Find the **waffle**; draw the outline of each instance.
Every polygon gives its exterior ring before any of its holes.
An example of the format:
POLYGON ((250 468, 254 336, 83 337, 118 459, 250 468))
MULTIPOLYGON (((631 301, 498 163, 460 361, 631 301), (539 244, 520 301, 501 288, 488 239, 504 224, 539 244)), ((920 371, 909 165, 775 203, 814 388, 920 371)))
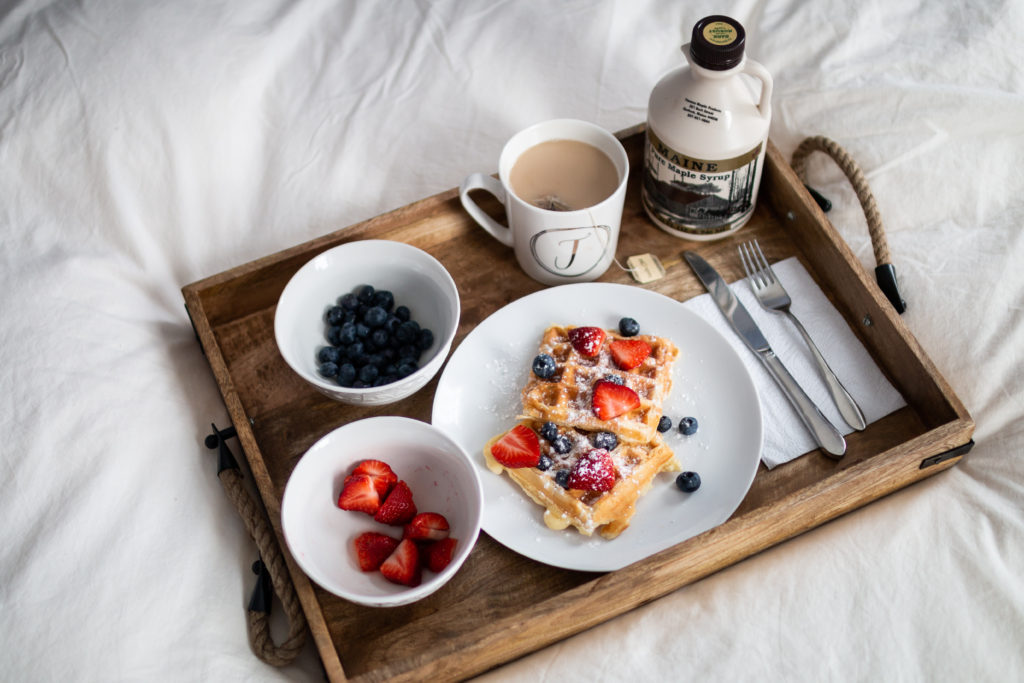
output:
MULTIPOLYGON (((534 467, 506 468, 494 460, 489 449, 503 434, 493 437, 487 444, 484 451, 489 469, 497 475, 506 470, 509 475, 533 501, 545 508, 544 521, 548 527, 557 530, 572 526, 588 537, 596 530, 606 539, 613 539, 629 526, 638 499, 649 489, 654 478, 659 472, 680 470, 672 451, 658 435, 647 444, 620 442, 610 453, 616 469, 616 483, 610 491, 600 492, 564 488, 555 480, 560 470, 570 470, 577 460, 593 448, 594 433, 572 428, 559 430, 570 439, 571 449, 565 454, 558 454, 544 438, 540 439, 542 455, 551 459, 552 465, 545 471, 534 467)), ((521 423, 539 433, 542 422, 535 420, 525 420, 521 423)))
POLYGON ((669 339, 648 335, 639 335, 628 338, 643 340, 653 348, 650 356, 636 368, 626 371, 617 367, 610 356, 609 342, 625 338, 609 329, 598 354, 593 357, 582 356, 573 347, 568 338, 569 327, 552 326, 545 331, 538 351, 552 356, 556 364, 556 373, 551 379, 541 379, 532 374, 522 393, 523 412, 525 416, 543 421, 550 420, 561 426, 593 431, 611 430, 620 440, 643 444, 650 442, 657 436, 657 426, 662 415, 663 403, 670 391, 672 366, 679 353, 677 348, 669 339), (600 420, 591 410, 591 400, 594 383, 611 375, 621 378, 640 397, 640 407, 612 420, 600 420))

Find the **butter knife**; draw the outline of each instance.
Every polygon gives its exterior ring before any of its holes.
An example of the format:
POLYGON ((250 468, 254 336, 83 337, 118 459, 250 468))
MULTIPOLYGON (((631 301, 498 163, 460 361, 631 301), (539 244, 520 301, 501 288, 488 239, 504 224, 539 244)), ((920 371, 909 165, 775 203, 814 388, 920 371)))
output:
POLYGON ((837 459, 842 458, 846 450, 845 440, 836 427, 827 419, 799 385, 777 356, 747 310, 733 293, 723 278, 700 256, 694 252, 683 251, 684 257, 708 291, 730 325, 747 346, 760 360, 780 387, 804 424, 813 436, 816 442, 828 456, 837 459))

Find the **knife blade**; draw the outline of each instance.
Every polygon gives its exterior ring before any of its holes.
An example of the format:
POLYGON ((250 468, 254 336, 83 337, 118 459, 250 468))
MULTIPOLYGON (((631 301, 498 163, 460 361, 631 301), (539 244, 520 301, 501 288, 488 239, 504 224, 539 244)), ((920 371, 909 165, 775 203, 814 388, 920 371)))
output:
POLYGON ((846 453, 845 439, 835 426, 826 418, 804 391, 775 354, 767 340, 749 313, 716 270, 695 252, 684 251, 683 256, 708 291, 730 325, 746 345, 764 365, 781 389, 816 442, 828 456, 838 460, 846 453))

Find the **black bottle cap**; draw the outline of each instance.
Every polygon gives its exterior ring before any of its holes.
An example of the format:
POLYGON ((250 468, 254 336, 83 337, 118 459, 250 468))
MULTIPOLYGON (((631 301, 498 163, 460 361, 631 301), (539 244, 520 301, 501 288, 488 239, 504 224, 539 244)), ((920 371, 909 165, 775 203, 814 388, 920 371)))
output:
POLYGON ((745 31, 741 24, 732 18, 721 15, 712 15, 699 20, 693 28, 690 46, 690 55, 697 65, 712 70, 727 70, 739 65, 743 59, 745 46, 745 31))

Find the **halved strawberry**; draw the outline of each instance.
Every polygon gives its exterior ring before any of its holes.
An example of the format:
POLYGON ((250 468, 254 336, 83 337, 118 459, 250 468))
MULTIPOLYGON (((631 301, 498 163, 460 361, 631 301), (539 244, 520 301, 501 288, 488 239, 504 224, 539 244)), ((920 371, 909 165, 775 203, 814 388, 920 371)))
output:
POLYGON ((422 576, 420 563, 419 550, 414 541, 404 538, 381 565, 380 570, 383 576, 390 581, 407 586, 416 586, 420 584, 422 576))
POLYGON ((410 488, 404 481, 399 480, 379 508, 374 516, 375 521, 391 525, 404 525, 416 515, 417 511, 410 488))
POLYGON ((569 340, 574 349, 583 356, 591 357, 597 355, 605 338, 605 331, 599 327, 587 326, 570 329, 568 333, 569 340))
POLYGON ((614 487, 616 476, 616 471, 614 463, 608 451, 604 449, 593 449, 579 459, 571 470, 568 484, 570 489, 578 489, 602 492, 610 490, 614 487))
POLYGON ((403 537, 416 541, 436 541, 447 537, 449 533, 449 524, 446 518, 440 514, 431 512, 418 513, 409 523, 405 525, 403 537))
POLYGON ((537 434, 527 426, 520 424, 514 427, 491 446, 491 453, 495 460, 502 465, 509 468, 535 467, 540 461, 540 446, 537 434))
POLYGON ((374 571, 380 568, 381 564, 387 559, 399 544, 399 540, 378 532, 364 532, 355 538, 353 543, 359 568, 364 572, 374 571))
POLYGON ((375 486, 382 500, 386 498, 391 489, 399 479, 389 465, 379 460, 363 460, 353 471, 353 474, 364 474, 371 477, 374 481, 375 486))
POLYGON ((373 516, 379 511, 381 500, 373 481, 371 477, 360 474, 351 476, 346 478, 337 503, 338 507, 344 510, 363 512, 373 516))
POLYGON ((597 417, 602 420, 611 420, 640 406, 640 400, 637 394, 629 387, 605 380, 600 380, 594 386, 592 398, 592 410, 597 417))
POLYGON ((650 355, 652 348, 648 343, 642 340, 634 339, 627 340, 618 340, 612 341, 609 345, 609 350, 614 361, 618 367, 625 370, 629 370, 639 366, 650 355))
POLYGON ((451 537, 447 537, 424 546, 421 551, 421 561, 423 565, 432 571, 439 572, 443 570, 451 561, 457 543, 457 539, 451 537))

